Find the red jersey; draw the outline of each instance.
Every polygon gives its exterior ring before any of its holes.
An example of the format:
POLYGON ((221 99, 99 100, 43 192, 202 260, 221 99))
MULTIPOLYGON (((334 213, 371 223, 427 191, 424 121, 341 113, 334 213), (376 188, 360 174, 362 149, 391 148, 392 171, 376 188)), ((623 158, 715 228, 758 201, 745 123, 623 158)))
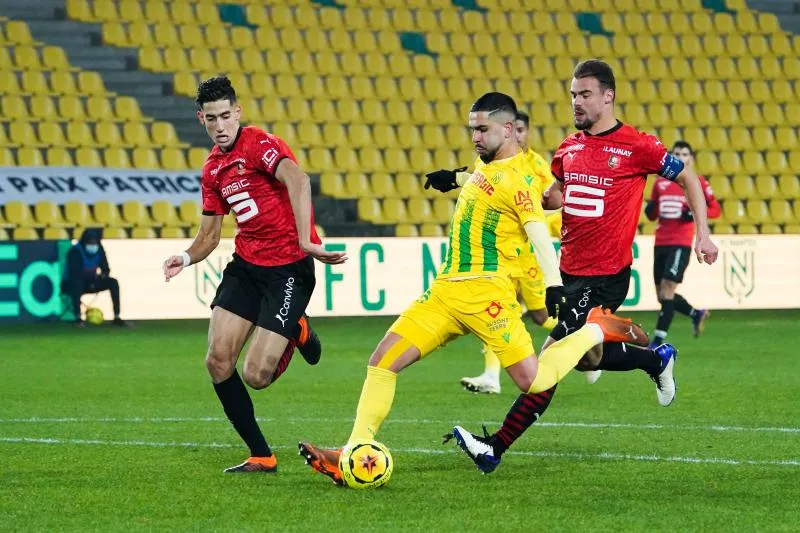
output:
MULTIPOLYGON (((678 183, 662 178, 658 178, 652 190, 650 201, 654 204, 653 217, 647 216, 652 220, 659 219, 655 235, 655 246, 682 246, 691 247, 694 235, 694 222, 690 220, 683 220, 683 213, 688 211, 688 204, 683 189, 678 183)), ((722 209, 715 198, 712 190, 706 179, 700 175, 699 179, 704 192, 707 208, 707 218, 718 218, 722 209)))
MULTIPOLYGON (((229 151, 222 151, 217 145, 212 149, 202 170, 202 207, 204 215, 224 215, 233 210, 238 228, 235 240, 235 251, 243 259, 252 264, 263 266, 275 266, 289 264, 307 256, 300 248, 295 220, 286 186, 275 178, 275 171, 280 161, 287 157, 296 163, 296 157, 283 140, 256 127, 248 126, 240 128, 233 146, 229 151)), ((321 243, 314 226, 313 209, 311 219, 311 243, 321 243)))
POLYGON ((561 257, 560 267, 564 273, 581 276, 612 275, 632 264, 632 245, 640 215, 646 178, 647 174, 656 173, 673 180, 683 168, 682 162, 670 154, 656 137, 639 131, 631 126, 618 122, 617 126, 601 134, 593 135, 581 131, 567 137, 560 145, 553 158, 551 169, 556 178, 563 183, 563 201, 561 257))

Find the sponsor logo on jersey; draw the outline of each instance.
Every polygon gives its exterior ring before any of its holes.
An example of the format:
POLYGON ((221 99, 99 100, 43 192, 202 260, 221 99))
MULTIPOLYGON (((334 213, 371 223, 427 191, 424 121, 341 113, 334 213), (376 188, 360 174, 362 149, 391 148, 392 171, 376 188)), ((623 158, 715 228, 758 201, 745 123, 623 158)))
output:
POLYGON ((575 144, 568 147, 564 150, 568 153, 576 152, 584 149, 585 145, 581 143, 579 144, 575 144))
POLYGON ((243 179, 233 182, 226 186, 222 188, 222 196, 227 197, 234 193, 245 189, 250 185, 248 179, 243 179))
POLYGON ((222 165, 221 164, 217 166, 217 168, 211 170, 210 173, 211 176, 216 176, 218 173, 222 165))
POLYGON ((604 146, 603 151, 606 152, 625 157, 632 157, 632 151, 614 147, 608 146, 604 146))
POLYGON ((600 185, 610 187, 613 185, 613 178, 601 177, 594 175, 589 175, 584 173, 572 172, 567 172, 564 176, 565 183, 572 183, 594 185, 600 185))
POLYGON ((493 194, 495 189, 486 179, 481 173, 476 172, 471 179, 472 183, 487 194, 489 197, 493 194))
POLYGON ((281 323, 284 328, 288 319, 288 314, 291 307, 292 297, 294 290, 294 284, 295 280, 293 277, 289 277, 285 285, 283 304, 279 311, 275 316, 281 323))
POLYGON ((268 168, 272 168, 276 161, 279 154, 276 148, 272 147, 263 153, 262 159, 268 168))
POLYGON ((507 329, 508 325, 508 318, 499 319, 493 320, 488 323, 488 327, 489 331, 493 332, 505 329, 507 329))
POLYGON ((517 191, 514 197, 515 205, 525 211, 532 211, 534 207, 529 191, 517 191))

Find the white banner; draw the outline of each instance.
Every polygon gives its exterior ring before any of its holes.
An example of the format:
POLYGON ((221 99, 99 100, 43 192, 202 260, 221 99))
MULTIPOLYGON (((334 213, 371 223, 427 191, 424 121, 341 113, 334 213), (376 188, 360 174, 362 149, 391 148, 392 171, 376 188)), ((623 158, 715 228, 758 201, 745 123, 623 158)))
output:
POLYGON ((133 199, 148 205, 157 200, 166 200, 176 205, 185 200, 200 201, 200 174, 193 171, 179 172, 101 169, 44 167, 38 168, 12 167, 0 167, 0 203, 6 203, 10 201, 22 201, 29 204, 33 204, 38 201, 52 201, 62 205, 65 201, 76 200, 91 204, 97 201, 113 199, 116 204, 133 199))
MULTIPOLYGON (((348 252, 349 261, 343 265, 330 266, 316 263, 317 286, 308 311, 310 316, 346 316, 397 315, 430 285, 445 254, 446 240, 442 238, 331 239, 325 241, 329 248, 348 252)), ((717 309, 800 308, 800 236, 715 236, 720 249, 720 258, 713 266, 702 265, 692 260, 679 291, 695 306, 717 309)), ((217 250, 205 261, 189 268, 168 283, 164 282, 160 266, 165 258, 188 247, 190 240, 153 239, 149 240, 104 240, 113 276, 120 280, 123 316, 130 319, 205 318, 210 315, 209 306, 233 249, 233 241, 223 241, 217 250)), ((635 240, 631 287, 624 308, 634 310, 655 310, 659 308, 652 279, 653 239, 650 235, 635 240)), ((110 299, 102 294, 96 302, 107 316, 111 316, 110 299)))

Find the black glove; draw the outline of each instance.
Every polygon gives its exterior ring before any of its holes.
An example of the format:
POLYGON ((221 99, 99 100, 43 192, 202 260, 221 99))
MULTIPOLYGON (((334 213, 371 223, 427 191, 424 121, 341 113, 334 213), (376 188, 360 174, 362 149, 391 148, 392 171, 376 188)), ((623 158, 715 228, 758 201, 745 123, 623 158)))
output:
POLYGON ((451 171, 442 169, 432 172, 426 174, 427 180, 424 185, 424 189, 428 189, 431 187, 441 192, 446 192, 458 188, 459 186, 456 180, 457 173, 466 171, 467 167, 462 167, 451 171))
POLYGON ((694 221, 694 219, 692 211, 690 210, 688 206, 684 206, 682 212, 681 216, 681 220, 686 222, 690 222, 694 221))
POLYGON ((564 287, 560 285, 547 287, 546 292, 546 308, 550 317, 558 318, 561 306, 566 305, 566 299, 564 287))
POLYGON ((656 208, 656 203, 652 201, 648 201, 645 206, 644 212, 648 219, 655 219, 657 215, 656 208))

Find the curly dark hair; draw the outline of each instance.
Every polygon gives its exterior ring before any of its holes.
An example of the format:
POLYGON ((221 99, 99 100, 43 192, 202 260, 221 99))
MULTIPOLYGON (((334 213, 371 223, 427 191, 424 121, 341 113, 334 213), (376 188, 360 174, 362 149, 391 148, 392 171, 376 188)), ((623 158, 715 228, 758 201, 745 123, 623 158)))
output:
POLYGON ((231 104, 236 103, 236 93, 228 77, 223 75, 219 75, 208 79, 200 83, 197 90, 196 103, 198 109, 202 108, 204 103, 222 100, 229 100, 231 104))

